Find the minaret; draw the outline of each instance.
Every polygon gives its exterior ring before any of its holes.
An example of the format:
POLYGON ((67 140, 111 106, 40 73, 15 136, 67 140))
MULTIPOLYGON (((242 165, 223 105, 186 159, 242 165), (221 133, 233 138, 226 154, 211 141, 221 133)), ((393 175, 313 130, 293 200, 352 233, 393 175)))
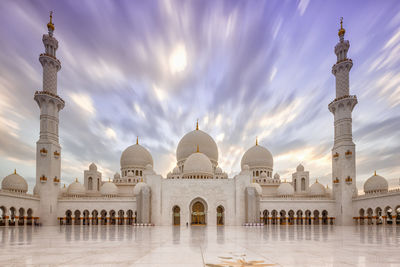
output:
POLYGON ((333 193, 336 203, 336 224, 341 225, 351 225, 353 220, 352 205, 352 197, 357 194, 356 184, 355 145, 352 136, 352 113, 353 109, 357 103, 357 99, 355 95, 350 95, 349 90, 349 73, 353 65, 352 60, 346 57, 350 44, 348 40, 344 40, 345 30, 343 27, 343 19, 341 18, 339 33, 339 41, 335 47, 335 53, 337 56, 337 61, 332 68, 332 72, 336 79, 336 98, 327 106, 334 116, 334 145, 332 151, 332 171, 333 193))
POLYGON ((40 190, 40 222, 44 225, 57 225, 57 204, 60 185, 61 165, 61 148, 59 142, 58 130, 59 118, 59 112, 64 106, 64 100, 57 95, 57 73, 61 67, 61 63, 56 57, 56 51, 58 47, 58 41, 52 36, 55 28, 52 19, 52 12, 50 12, 50 20, 47 26, 48 30, 48 34, 44 34, 42 40, 46 51, 40 55, 39 60, 43 68, 43 90, 35 92, 34 99, 37 103, 40 109, 40 137, 37 142, 36 165, 36 185, 40 190))

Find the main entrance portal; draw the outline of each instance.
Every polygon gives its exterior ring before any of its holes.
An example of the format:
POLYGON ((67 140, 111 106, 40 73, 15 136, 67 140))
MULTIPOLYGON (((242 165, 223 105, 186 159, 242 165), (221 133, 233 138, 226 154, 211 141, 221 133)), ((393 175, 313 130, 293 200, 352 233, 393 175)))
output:
POLYGON ((204 225, 206 224, 205 213, 205 208, 203 203, 199 201, 197 201, 192 205, 191 218, 191 224, 194 225, 204 225))

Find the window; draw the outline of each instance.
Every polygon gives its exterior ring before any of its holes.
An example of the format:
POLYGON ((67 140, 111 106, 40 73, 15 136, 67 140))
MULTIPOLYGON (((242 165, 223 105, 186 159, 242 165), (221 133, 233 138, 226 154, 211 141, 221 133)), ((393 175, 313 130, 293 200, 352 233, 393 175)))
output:
POLYGON ((92 177, 89 177, 88 180, 88 190, 93 190, 93 181, 92 177))
POLYGON ((301 190, 304 191, 305 191, 305 180, 304 176, 301 180, 301 190))

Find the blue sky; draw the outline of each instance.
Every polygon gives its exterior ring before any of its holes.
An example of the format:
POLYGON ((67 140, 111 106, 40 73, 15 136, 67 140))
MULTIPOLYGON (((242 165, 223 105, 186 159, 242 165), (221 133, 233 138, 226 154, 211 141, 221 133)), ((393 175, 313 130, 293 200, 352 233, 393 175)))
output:
POLYGON ((165 176, 176 164, 175 151, 181 136, 195 128, 195 121, 199 119, 200 128, 210 134, 218 144, 220 166, 232 176, 240 170, 240 160, 244 152, 253 145, 257 135, 260 144, 268 148, 274 156, 274 169, 283 179, 288 178, 300 162, 310 171, 311 179, 330 184, 331 170, 331 150, 333 143, 333 117, 326 107, 335 97, 335 82, 330 70, 336 59, 333 49, 338 40, 339 17, 344 17, 345 37, 351 44, 349 55, 354 64, 350 77, 351 93, 357 95, 359 103, 353 111, 353 130, 357 153, 357 177, 359 185, 376 171, 396 186, 400 177, 400 20, 400 6, 397 1, 0 1, 0 10, 0 176, 4 177, 15 169, 28 180, 32 191, 35 172, 35 143, 39 136, 39 111, 32 94, 42 86, 42 69, 37 57, 44 51, 41 39, 46 30, 49 9, 54 11, 55 37, 60 41, 57 56, 63 65, 58 75, 58 93, 66 102, 66 107, 60 114, 60 141, 63 148, 62 161, 62 181, 69 184, 77 177, 82 179, 84 171, 92 161, 97 164, 106 179, 119 170, 119 159, 123 149, 139 140, 153 154, 155 170, 165 176))

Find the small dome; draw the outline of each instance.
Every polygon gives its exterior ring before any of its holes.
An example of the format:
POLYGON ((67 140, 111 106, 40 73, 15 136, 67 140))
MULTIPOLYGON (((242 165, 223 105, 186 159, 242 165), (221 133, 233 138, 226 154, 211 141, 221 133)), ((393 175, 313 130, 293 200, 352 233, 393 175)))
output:
POLYGON ((294 190, 293 186, 289 183, 283 182, 285 183, 281 183, 277 189, 277 195, 281 197, 292 196, 294 194, 294 190))
POLYGON ((118 189, 116 185, 112 182, 105 182, 101 187, 100 191, 103 196, 116 196, 118 193, 118 189))
POLYGON ((34 196, 38 196, 40 193, 40 187, 39 187, 36 185, 35 185, 33 190, 33 194, 34 196))
POLYGON ((304 170, 304 166, 301 164, 299 164, 296 169, 298 173, 299 172, 303 172, 304 170))
POLYGON ((26 193, 28 190, 28 185, 25 179, 14 171, 14 173, 7 176, 2 180, 2 190, 6 190, 15 192, 26 193))
POLYGON ((218 150, 217 145, 211 136, 201 130, 196 129, 196 130, 190 132, 183 136, 178 145, 176 152, 176 157, 178 162, 188 159, 190 155, 196 153, 197 146, 200 146, 201 152, 205 154, 209 159, 215 163, 219 162, 218 161, 218 150))
POLYGON ((138 144, 137 144, 130 146, 124 150, 121 156, 120 162, 121 166, 121 169, 130 168, 134 168, 138 167, 141 168, 145 168, 146 165, 149 164, 153 165, 153 159, 150 153, 147 149, 142 146, 138 144))
POLYGON ((119 173, 117 171, 114 175, 114 179, 120 179, 121 177, 119 173))
POLYGON ((260 178, 267 178, 267 174, 264 172, 263 172, 260 174, 260 178))
POLYGON ((59 196, 63 196, 63 195, 67 194, 67 188, 65 184, 64 183, 63 187, 61 187, 59 192, 59 196))
POLYGON ((212 175, 213 169, 212 164, 210 160, 205 154, 198 152, 191 154, 186 160, 184 164, 184 174, 207 174, 212 175))
POLYGON ((136 184, 133 190, 134 197, 135 196, 137 196, 144 187, 148 187, 148 185, 147 184, 143 182, 140 182, 136 184))
POLYGON ((222 169, 218 166, 217 168, 216 166, 215 173, 218 174, 222 174, 222 169))
POLYGON ((326 190, 326 194, 331 195, 332 195, 332 190, 331 187, 330 189, 328 185, 325 189, 326 190))
POLYGON ((252 183, 251 182, 250 187, 254 187, 258 194, 259 195, 261 196, 262 194, 262 187, 257 183, 252 183))
POLYGON ((76 179, 76 181, 69 185, 67 190, 67 194, 70 196, 81 196, 85 195, 86 191, 84 186, 76 179))
POLYGON ((93 163, 92 162, 89 166, 89 170, 92 171, 97 171, 97 166, 93 163))
POLYGON ((249 165, 249 168, 268 168, 272 169, 273 167, 273 159, 272 155, 269 150, 264 147, 260 145, 255 145, 246 151, 241 160, 241 166, 243 171, 244 164, 245 165, 249 165))
POLYGON ((388 190, 388 184, 387 180, 383 177, 375 173, 374 175, 367 179, 367 180, 364 184, 364 192, 366 193, 383 192, 387 192, 388 190))
POLYGON ((312 185, 311 184, 310 191, 310 195, 313 196, 324 196, 326 194, 326 190, 325 190, 324 186, 317 181, 312 185))
POLYGON ((277 173, 274 174, 274 179, 280 179, 280 175, 277 173))
POLYGON ((177 165, 173 170, 173 174, 179 174, 179 168, 177 165))

